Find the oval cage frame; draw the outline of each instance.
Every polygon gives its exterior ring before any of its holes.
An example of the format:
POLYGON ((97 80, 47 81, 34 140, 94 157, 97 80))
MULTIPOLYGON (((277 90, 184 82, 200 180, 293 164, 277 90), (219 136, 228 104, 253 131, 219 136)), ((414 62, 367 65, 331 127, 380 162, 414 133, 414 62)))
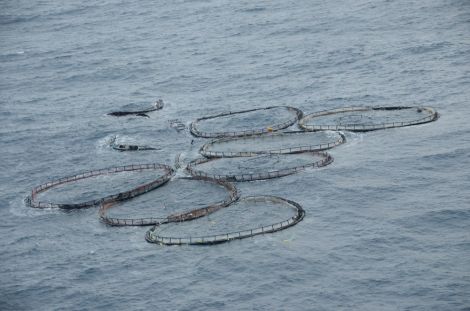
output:
POLYGON ((245 110, 230 112, 224 112, 216 115, 206 116, 197 119, 190 124, 190 131, 192 135, 196 137, 211 138, 233 137, 237 137, 253 135, 273 132, 284 129, 292 125, 302 118, 303 112, 299 109, 294 107, 288 106, 271 106, 267 107, 245 110), (275 109, 277 108, 285 108, 289 111, 294 112, 296 116, 287 120, 287 121, 278 124, 274 124, 266 127, 247 130, 237 131, 211 132, 205 132, 198 130, 197 123, 201 121, 211 119, 238 114, 241 114, 255 111, 275 109))
POLYGON ((155 231, 159 225, 155 226, 146 232, 145 238, 147 242, 162 245, 211 245, 223 243, 235 240, 248 238, 263 234, 272 233, 286 229, 293 226, 302 221, 305 215, 305 212, 301 205, 296 202, 281 197, 264 195, 266 196, 250 196, 238 199, 242 201, 252 200, 256 202, 268 202, 283 203, 291 207, 296 210, 296 215, 286 220, 273 224, 256 228, 214 235, 191 237, 168 237, 155 235, 155 231))
POLYGON ((30 195, 25 199, 27 205, 34 208, 48 208, 75 209, 86 208, 98 205, 105 202, 126 200, 150 191, 168 182, 175 173, 174 169, 167 165, 154 163, 152 164, 135 164, 124 166, 114 167, 90 171, 83 173, 65 177, 42 184, 33 188, 30 195), (165 174, 150 182, 140 185, 133 189, 115 194, 112 194, 101 198, 78 203, 62 203, 42 202, 36 200, 38 194, 52 188, 63 184, 97 176, 132 171, 156 170, 159 169, 163 169, 165 174))
POLYGON ((240 157, 249 157, 266 154, 287 154, 307 152, 317 152, 333 148, 346 142, 346 138, 344 134, 338 131, 339 138, 333 142, 324 144, 301 146, 289 148, 273 149, 253 152, 253 151, 228 152, 218 151, 209 151, 210 146, 221 142, 252 139, 257 137, 262 138, 290 135, 305 135, 308 131, 291 131, 289 132, 283 132, 268 134, 255 135, 232 138, 223 138, 210 141, 202 146, 199 151, 202 156, 209 158, 240 157))
POLYGON ((318 168, 326 166, 333 163, 334 159, 328 152, 304 152, 313 156, 316 155, 323 157, 323 159, 309 163, 310 164, 300 165, 295 167, 282 169, 265 173, 245 174, 221 175, 205 173, 204 171, 198 170, 195 167, 201 164, 222 159, 223 158, 200 158, 192 161, 187 165, 186 169, 192 176, 213 178, 217 180, 235 182, 242 182, 278 178, 296 173, 304 170, 307 168, 318 168))
POLYGON ((166 217, 154 217, 130 218, 110 217, 106 216, 106 211, 115 205, 116 201, 106 202, 100 205, 99 215, 100 221, 111 226, 146 226, 162 224, 166 223, 187 221, 202 217, 228 206, 237 200, 238 200, 238 192, 236 187, 229 182, 221 181, 206 177, 179 177, 179 179, 196 180, 200 180, 220 185, 226 189, 229 197, 223 201, 217 202, 207 206, 180 213, 173 214, 166 217))
POLYGON ((304 115, 299 121, 299 127, 306 131, 318 131, 327 130, 344 131, 363 132, 384 129, 409 126, 427 123, 437 120, 439 116, 436 110, 430 107, 408 106, 389 106, 379 107, 365 106, 363 107, 345 107, 322 111, 304 115), (323 116, 348 112, 357 112, 376 111, 383 110, 381 111, 403 110, 406 109, 415 109, 419 111, 428 111, 429 116, 412 121, 400 122, 379 123, 368 125, 355 124, 347 125, 323 125, 305 124, 306 121, 323 116))

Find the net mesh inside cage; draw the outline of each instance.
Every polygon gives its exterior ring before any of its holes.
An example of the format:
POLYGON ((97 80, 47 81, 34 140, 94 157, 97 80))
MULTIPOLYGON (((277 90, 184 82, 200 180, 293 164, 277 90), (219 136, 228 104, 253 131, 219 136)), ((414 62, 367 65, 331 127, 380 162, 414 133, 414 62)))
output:
POLYGON ((330 131, 307 132, 301 131, 287 132, 258 135, 235 138, 225 138, 212 141, 202 146, 199 152, 206 157, 244 157, 265 154, 283 154, 319 151, 329 149, 339 145, 345 142, 345 137, 341 133, 330 131))
POLYGON ((206 217, 188 222, 157 225, 151 229, 146 234, 146 240, 151 243, 155 243, 165 245, 207 245, 221 243, 239 239, 253 237, 257 235, 272 233, 286 229, 300 222, 303 218, 305 213, 302 207, 296 202, 279 197, 273 196, 251 196, 242 198, 235 203, 228 207, 211 214, 206 217))
POLYGON ((145 195, 123 202, 108 202, 101 205, 99 213, 101 221, 109 225, 116 226, 145 226, 177 221, 178 222, 190 220, 204 216, 214 212, 229 205, 238 198, 237 191, 232 184, 208 178, 198 178, 185 177, 174 179, 163 186, 145 195))
POLYGON ((299 125, 302 129, 310 131, 331 130, 367 131, 415 125, 431 122, 438 118, 438 114, 433 108, 427 107, 401 106, 392 106, 388 107, 348 107, 329 110, 314 113, 306 115, 299 121, 299 125))
POLYGON ((273 106, 271 107, 261 108, 248 110, 222 113, 217 115, 202 117, 191 123, 190 130, 193 135, 197 137, 214 138, 233 137, 260 134, 272 132, 287 128, 297 122, 302 116, 302 112, 297 108, 286 106, 273 106))
POLYGON ((172 178, 174 173, 173 169, 167 165, 159 164, 136 164, 90 171, 83 173, 54 180, 33 188, 30 196, 26 197, 26 203, 30 206, 36 208, 54 208, 71 209, 84 208, 98 205, 105 202, 128 199, 150 191, 162 185, 172 178))
POLYGON ((238 182, 259 180, 277 178, 293 174, 306 169, 306 168, 323 167, 333 162, 333 158, 327 152, 306 152, 294 154, 270 154, 251 157, 217 158, 203 158, 192 161, 186 168, 192 176, 199 176, 210 177, 219 180, 238 182))

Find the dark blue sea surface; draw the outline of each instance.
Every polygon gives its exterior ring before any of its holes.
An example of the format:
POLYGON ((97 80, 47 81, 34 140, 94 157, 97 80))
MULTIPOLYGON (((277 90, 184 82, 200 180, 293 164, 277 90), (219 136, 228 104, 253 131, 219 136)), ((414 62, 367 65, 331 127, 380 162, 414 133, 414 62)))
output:
POLYGON ((392 1, 234 1, 220 0, 132 1, 110 0, 102 1, 0 1, 0 310, 8 310, 316 310, 470 310, 470 2, 466 0, 392 1), (422 105, 435 107, 441 115, 437 123, 358 134, 347 133, 347 143, 330 151, 335 159, 333 165, 274 180, 238 184, 242 196, 264 194, 281 196, 299 202, 307 212, 303 222, 279 233, 208 247, 163 247, 144 241, 145 227, 114 228, 99 223, 97 207, 78 211, 39 210, 26 207, 23 201, 33 187, 49 180, 94 169, 136 163, 172 163, 180 152, 184 161, 194 159, 205 140, 191 137, 187 130, 179 132, 169 126, 169 120, 180 119, 185 125, 205 114, 287 104, 308 113, 343 106, 372 105, 422 105), (160 149, 146 152, 116 152, 107 145, 115 137, 153 137, 160 149), (123 108, 148 107, 158 98, 165 100, 165 107, 144 117, 114 118, 105 114, 123 108))

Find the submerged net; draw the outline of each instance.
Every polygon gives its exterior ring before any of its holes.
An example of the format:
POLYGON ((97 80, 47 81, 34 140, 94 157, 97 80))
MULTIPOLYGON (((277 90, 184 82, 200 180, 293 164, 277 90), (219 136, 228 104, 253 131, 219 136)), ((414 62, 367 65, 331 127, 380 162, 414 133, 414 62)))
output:
POLYGON ((225 138, 212 141, 202 146, 200 153, 206 157, 242 157, 253 156, 263 154, 284 154, 319 151, 329 149, 339 145, 345 142, 345 138, 343 134, 331 131, 308 132, 300 131, 288 132, 249 136, 237 138, 225 138))
POLYGON ((228 137, 233 137, 251 135, 266 133, 284 129, 292 125, 302 117, 302 112, 297 108, 286 106, 273 106, 271 107, 261 108, 248 110, 222 113, 217 115, 202 117, 191 123, 190 130, 193 135, 197 137, 213 138, 228 137))
POLYGON ((154 147, 146 145, 127 144, 121 143, 111 143, 111 147, 115 150, 122 151, 134 151, 153 150, 159 150, 159 148, 154 147))
POLYGON ((323 167, 333 162, 332 156, 325 152, 304 152, 306 153, 288 154, 271 154, 252 157, 218 158, 205 158, 197 159, 189 163, 187 169, 192 176, 201 176, 213 178, 219 180, 238 182, 259 180, 282 177, 296 173, 310 167, 323 167))
POLYGON ((153 225, 171 222, 178 222, 190 220, 207 215, 227 206, 234 202, 238 197, 236 188, 230 183, 202 177, 184 177, 172 180, 164 186, 146 195, 124 202, 115 202, 113 201, 102 204, 99 212, 101 221, 109 225, 116 226, 142 226, 153 225))
POLYGON ((128 199, 150 191, 160 186, 170 180, 174 173, 173 169, 167 165, 159 164, 138 164, 95 170, 51 181, 33 188, 30 196, 26 197, 26 203, 30 206, 36 208, 50 208, 73 209, 84 208, 94 206, 111 201, 115 201, 128 199), (45 199, 47 201, 40 201, 38 196, 41 196, 41 200, 45 199), (109 194, 102 196, 104 192, 109 192, 109 194), (56 191, 45 191, 52 189, 56 191), (143 179, 141 175, 145 175, 143 179), (145 182, 141 182, 144 178, 145 182))
POLYGON ((351 107, 328 110, 310 114, 305 116, 299 121, 299 125, 302 129, 310 131, 329 130, 366 131, 408 126, 432 122, 438 118, 438 114, 433 108, 425 107, 391 106, 393 107, 351 107))
POLYGON ((186 129, 186 125, 179 119, 170 119, 172 120, 168 120, 168 122, 171 128, 173 128, 177 131, 179 132, 184 130, 186 129))
POLYGON ((122 133, 115 135, 108 140, 107 143, 112 149, 120 151, 127 151, 158 150, 162 150, 163 147, 168 148, 177 147, 181 148, 181 142, 189 140, 186 136, 177 134, 179 132, 184 131, 184 124, 183 128, 172 125, 174 121, 169 121, 170 127, 162 128, 155 130, 151 130, 143 132, 138 132, 134 131, 129 133, 122 133))
POLYGON ((305 213, 302 207, 296 202, 279 197, 273 196, 249 196, 241 199, 229 207, 218 211, 206 217, 189 222, 157 225, 148 231, 146 235, 146 240, 151 243, 155 243, 165 245, 207 245, 221 243, 279 231, 295 225, 303 219, 305 213))

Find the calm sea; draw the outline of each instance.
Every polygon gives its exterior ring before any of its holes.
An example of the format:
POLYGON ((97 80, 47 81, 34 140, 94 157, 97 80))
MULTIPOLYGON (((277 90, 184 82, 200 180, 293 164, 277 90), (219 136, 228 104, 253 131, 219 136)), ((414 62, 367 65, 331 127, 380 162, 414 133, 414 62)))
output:
POLYGON ((0 2, 0 310, 11 310, 363 310, 470 310, 470 1, 464 0, 392 1, 244 1, 211 0, 189 1, 140 1, 104 0, 94 4, 82 1, 4 1, 0 2), (273 105, 293 105, 307 113, 340 106, 363 105, 423 105, 435 107, 441 114, 439 121, 420 126, 359 134, 347 134, 348 143, 331 151, 336 161, 330 166, 275 180, 238 184, 242 195, 264 194, 279 195, 301 203, 306 211, 304 222, 279 233, 208 247, 166 247, 145 243, 145 228, 110 228, 99 222, 96 208, 69 212, 31 209, 22 202, 32 187, 49 180, 88 170, 119 165, 154 162, 171 164, 179 152, 191 160, 205 141, 171 128, 168 121, 177 118, 186 124, 205 114, 273 105), (118 153, 106 145, 114 135, 154 140, 161 150, 138 153, 118 153), (105 113, 123 108, 146 107, 160 97, 167 103, 163 110, 151 113, 149 118, 111 118, 105 113))

